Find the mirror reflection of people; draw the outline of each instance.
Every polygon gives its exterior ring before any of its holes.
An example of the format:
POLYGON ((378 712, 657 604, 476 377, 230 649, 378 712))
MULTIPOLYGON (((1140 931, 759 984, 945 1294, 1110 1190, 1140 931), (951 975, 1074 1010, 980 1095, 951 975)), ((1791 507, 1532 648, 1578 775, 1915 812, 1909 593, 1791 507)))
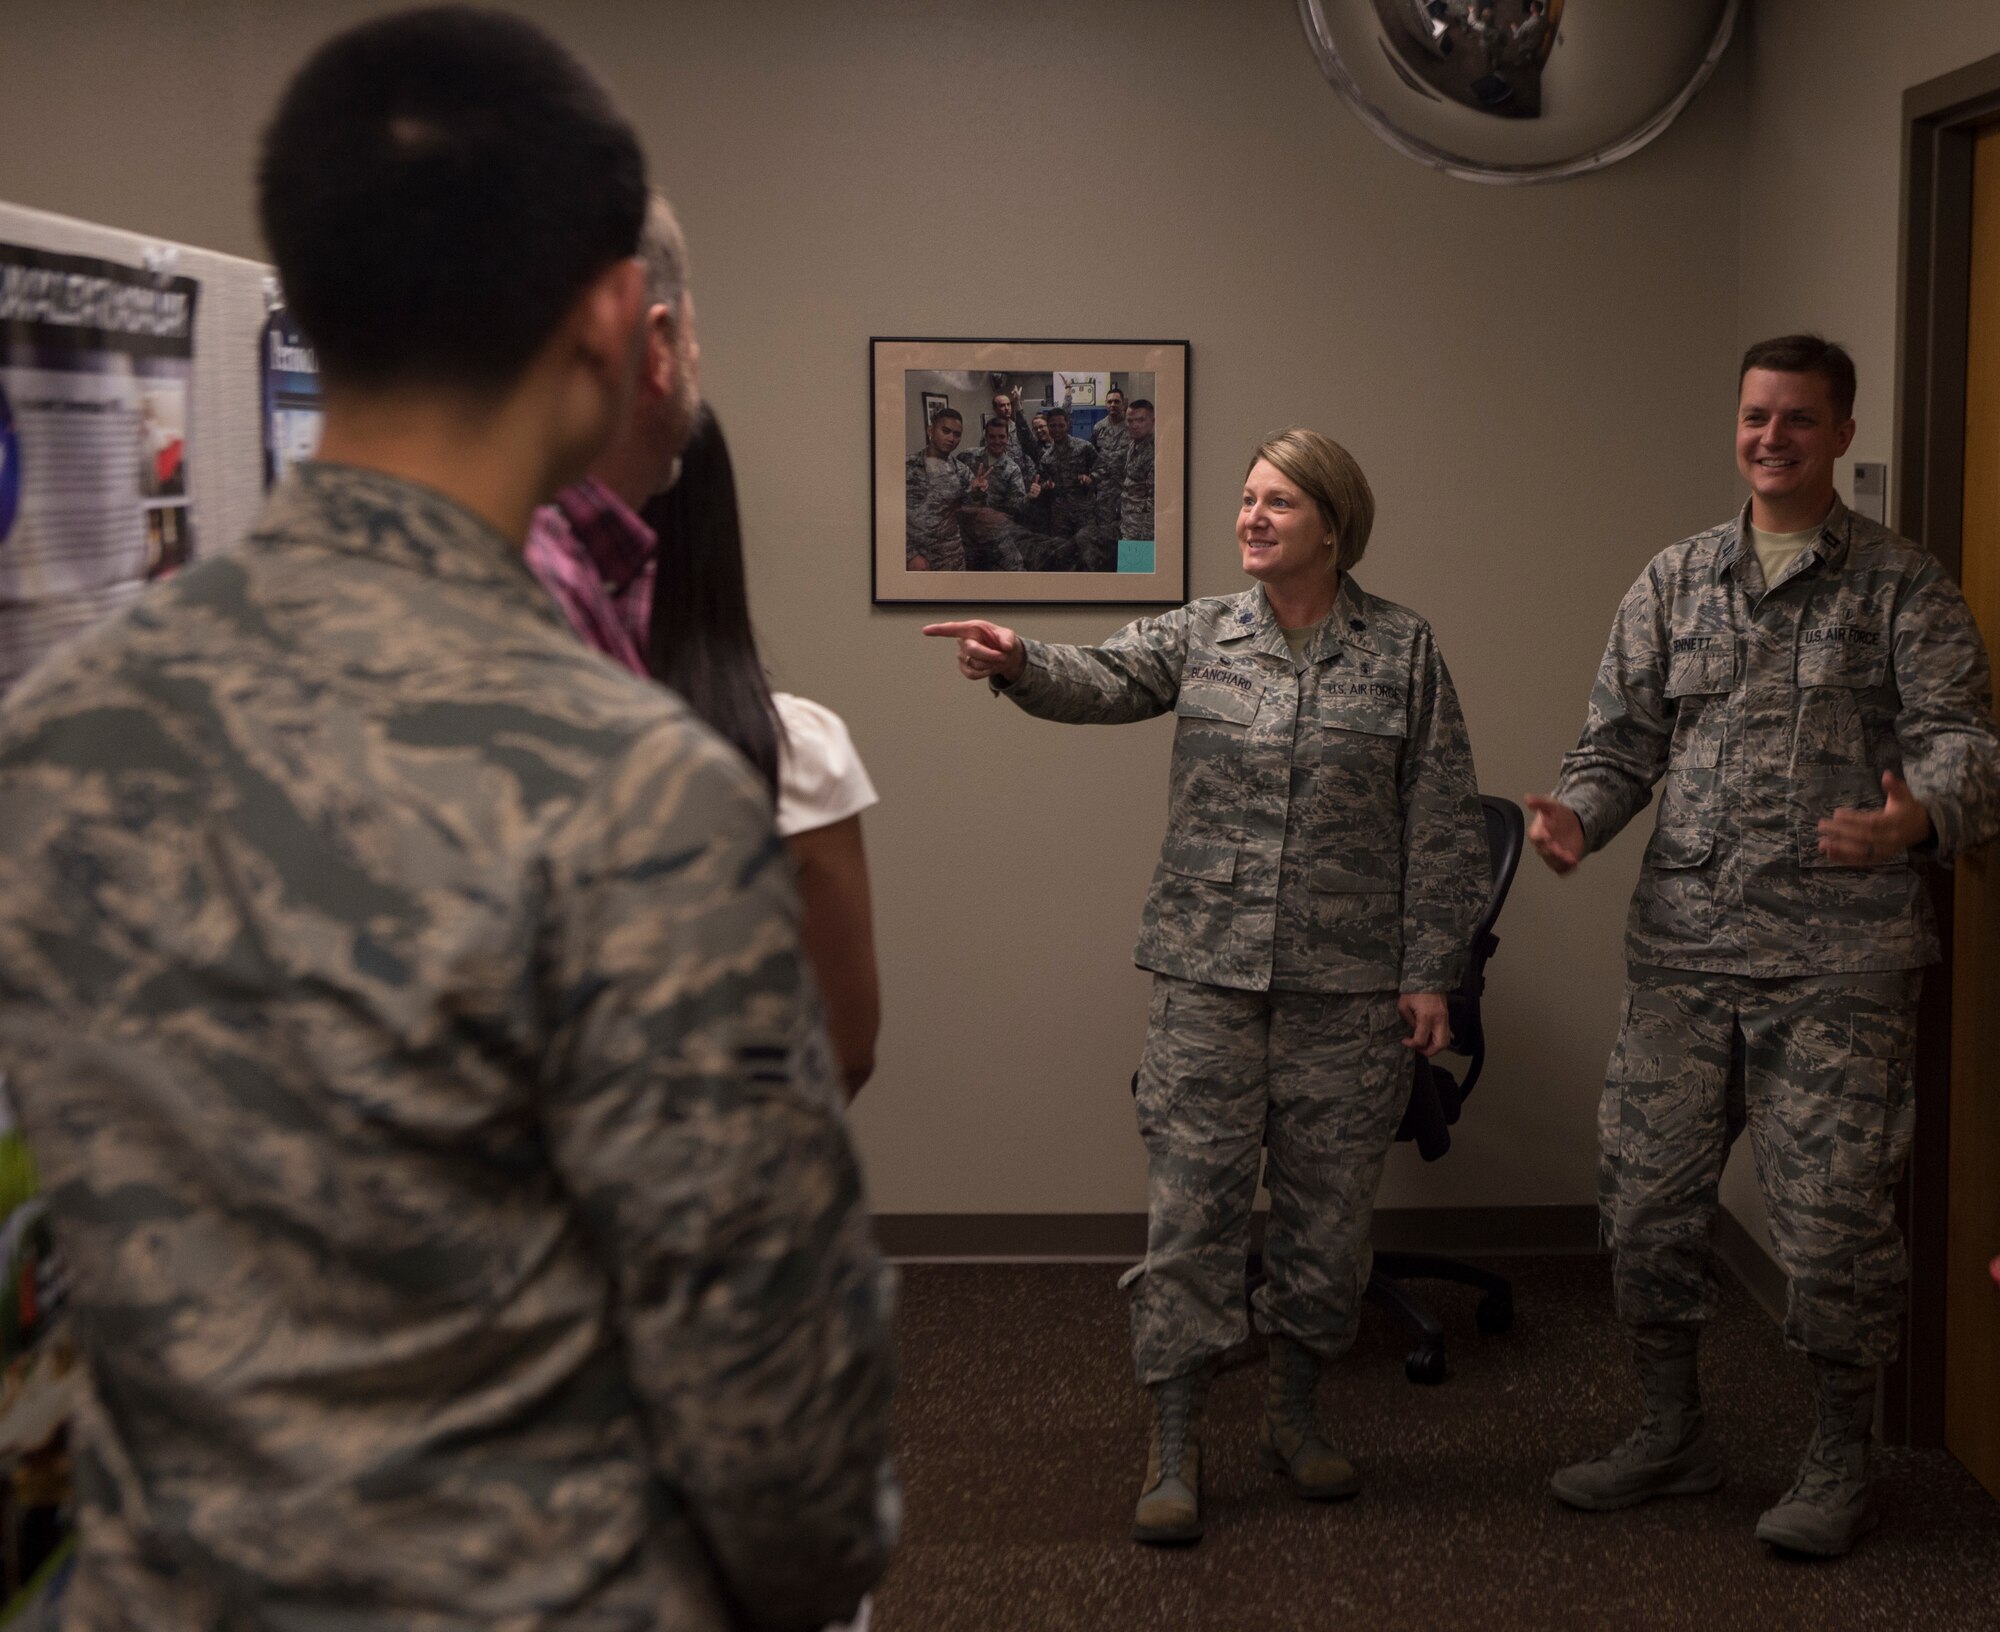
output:
POLYGON ((1029 714, 1066 723, 1118 723, 1176 714, 1167 835, 1146 905, 1135 961, 1155 976, 1135 1104, 1149 1159, 1149 1243, 1131 1308, 1135 1369, 1153 1402, 1153 1438, 1132 1534, 1145 1543, 1198 1538, 1201 1412, 1218 1359, 1247 1335, 1242 1282, 1262 1148, 1273 1204, 1255 1325, 1268 1338, 1270 1375, 1261 1441, 1299 1496, 1323 1500, 1353 1494, 1357 1476, 1318 1427, 1314 1403, 1321 1368, 1348 1350, 1369 1271, 1372 1200, 1409 1092, 1411 1049, 1430 1056, 1449 1039, 1444 993, 1463 977, 1469 933, 1487 895, 1487 846, 1462 713, 1428 625, 1414 613, 1364 592, 1352 577, 1373 528, 1373 495, 1352 456, 1322 434, 1290 429, 1259 445, 1246 473, 1235 532, 1251 589, 1136 621, 1095 648, 1043 644, 981 619, 933 624, 924 633, 956 641, 960 673, 990 683, 1029 714))
POLYGON ((948 407, 937 411, 927 425, 925 446, 906 459, 906 568, 913 571, 967 571, 965 546, 957 512, 965 502, 970 483, 970 473, 952 457, 964 433, 962 414, 948 407))
POLYGON ((850 1098, 872 1075, 881 1010, 868 875, 860 813, 878 802, 876 792, 840 716, 810 699, 769 690, 749 616, 737 495, 727 444, 712 411, 701 406, 674 485, 648 504, 645 514, 660 538, 647 647, 653 674, 749 760, 776 800, 776 825, 796 865, 802 913, 800 933, 824 1003, 829 1036, 850 1098))
POLYGON ((1512 62, 1524 66, 1538 65, 1544 55, 1549 27, 1546 0, 1526 0, 1524 15, 1511 29, 1509 37, 1509 57, 1512 62))
POLYGON ((1839 502, 1833 475, 1854 434, 1855 369, 1846 351, 1814 335, 1790 335, 1750 347, 1739 370, 1735 456, 1750 496, 1737 516, 1660 553, 1619 607, 1579 739, 1550 798, 1530 797, 1529 841, 1559 875, 1605 845, 1663 789, 1627 925, 1624 1014, 1601 1105, 1602 1201, 1619 1317, 1628 1327, 1645 1404, 1642 1423, 1621 1445, 1556 1473, 1552 1490, 1569 1505, 1596 1511, 1715 1488, 1724 1475, 1697 1386, 1697 1339, 1720 1299, 1710 1244, 1725 1156, 1747 1125, 1777 1261, 1788 1273, 1784 1340, 1810 1362, 1816 1422, 1793 1486, 1757 1521, 1760 1539, 1803 1556, 1842 1555, 1876 1522, 1867 1462, 1879 1371, 1899 1349, 1906 1261, 1892 1196, 1912 1144, 1917 1004, 1923 969, 1941 954, 1919 857, 1960 855, 2000 833, 2000 758, 1988 657, 1965 600, 1931 555, 1839 502))

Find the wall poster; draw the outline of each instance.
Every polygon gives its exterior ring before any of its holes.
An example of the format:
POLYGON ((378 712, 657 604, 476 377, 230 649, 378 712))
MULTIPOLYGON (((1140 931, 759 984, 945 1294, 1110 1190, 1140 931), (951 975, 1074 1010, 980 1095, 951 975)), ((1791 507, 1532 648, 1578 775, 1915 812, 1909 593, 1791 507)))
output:
POLYGON ((107 261, 0 243, 0 691, 48 649, 189 558, 194 545, 189 504, 189 404, 198 282, 107 261))
POLYGON ((314 457, 323 418, 319 369, 314 351, 284 305, 273 297, 260 345, 260 399, 263 430, 265 488, 274 487, 295 464, 314 457))

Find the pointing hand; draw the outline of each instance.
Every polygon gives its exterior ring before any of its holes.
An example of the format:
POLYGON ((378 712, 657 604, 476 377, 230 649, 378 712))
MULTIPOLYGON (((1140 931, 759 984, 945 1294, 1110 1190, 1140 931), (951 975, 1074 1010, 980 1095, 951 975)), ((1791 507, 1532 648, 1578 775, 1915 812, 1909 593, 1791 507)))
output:
POLYGON ((927 625, 921 632, 927 636, 954 639, 957 643, 958 668, 967 679, 997 679, 1006 684, 1019 679, 1025 668, 1025 650, 1019 636, 1010 629, 981 620, 968 620, 927 625))

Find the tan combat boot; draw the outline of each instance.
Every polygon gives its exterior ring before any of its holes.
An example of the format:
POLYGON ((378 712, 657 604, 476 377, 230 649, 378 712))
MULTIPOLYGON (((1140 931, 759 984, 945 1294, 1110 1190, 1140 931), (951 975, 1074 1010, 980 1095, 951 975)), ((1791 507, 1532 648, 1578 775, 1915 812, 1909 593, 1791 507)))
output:
POLYGON ((1149 1386, 1155 1411, 1144 1488, 1137 1502, 1131 1531, 1134 1541, 1151 1544, 1193 1543, 1203 1534, 1199 1513, 1200 1460, 1200 1418, 1209 1378, 1205 1371, 1149 1386))
POLYGON ((1791 1552, 1814 1557, 1842 1556, 1879 1521, 1870 1496, 1868 1457, 1876 1394, 1876 1370, 1850 1366, 1813 1356, 1816 1426, 1795 1482, 1783 1498, 1760 1517, 1755 1532, 1758 1539, 1791 1552))
POLYGON ((1269 1362, 1265 1408, 1260 1440, 1266 1463, 1287 1479, 1296 1495, 1309 1500, 1332 1500, 1355 1495, 1360 1486, 1354 1467, 1323 1440, 1315 1422, 1315 1395, 1321 1366, 1310 1351, 1286 1336, 1271 1334, 1268 1339, 1269 1362))
POLYGON ((1696 1355, 1698 1328, 1688 1324, 1654 1324, 1634 1328, 1635 1355, 1646 1408, 1640 1425, 1623 1443, 1604 1454, 1561 1469, 1551 1479, 1552 1494, 1570 1506, 1589 1511, 1611 1511, 1661 1496, 1705 1493, 1718 1486, 1723 1476, 1720 1460, 1707 1433, 1699 1392, 1696 1355))

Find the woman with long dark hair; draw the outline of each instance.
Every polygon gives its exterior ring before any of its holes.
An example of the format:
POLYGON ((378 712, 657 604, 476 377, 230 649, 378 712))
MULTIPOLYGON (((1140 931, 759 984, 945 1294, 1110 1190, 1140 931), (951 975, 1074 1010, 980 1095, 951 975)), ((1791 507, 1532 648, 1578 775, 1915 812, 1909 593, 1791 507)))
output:
POLYGON ((680 694, 700 717, 740 751, 774 791, 777 827, 794 856, 803 908, 802 938, 825 1002, 828 1030, 850 1094, 857 1092, 873 1069, 880 1005, 868 880, 859 813, 878 798, 841 719, 815 702, 769 689, 749 617, 740 524, 731 459, 719 425, 706 403, 700 407, 675 483, 648 503, 641 514, 658 536, 648 659, 654 677, 680 694))

